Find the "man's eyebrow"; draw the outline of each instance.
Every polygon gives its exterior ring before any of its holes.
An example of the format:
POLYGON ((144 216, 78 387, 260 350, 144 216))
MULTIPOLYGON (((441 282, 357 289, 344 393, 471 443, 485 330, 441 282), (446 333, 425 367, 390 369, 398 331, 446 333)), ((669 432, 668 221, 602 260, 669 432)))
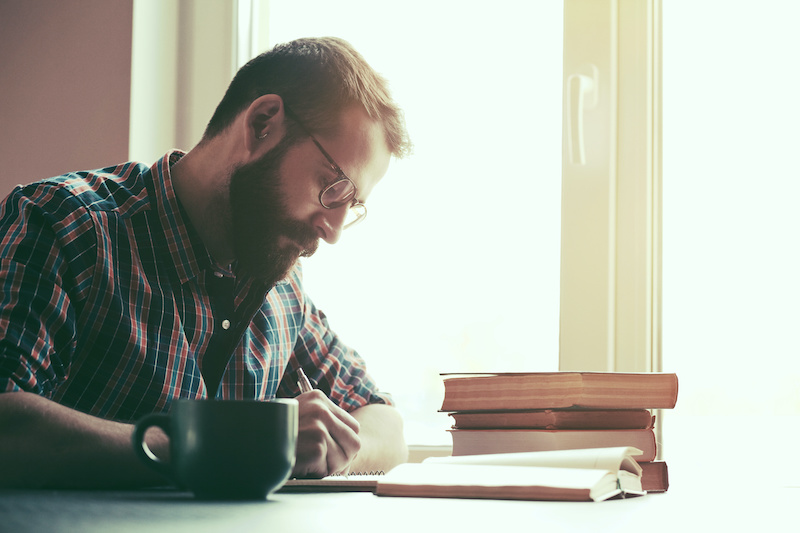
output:
MULTIPOLYGON (((328 175, 333 174, 333 179, 330 180, 331 184, 335 179, 340 179, 346 177, 346 175, 341 168, 329 162, 323 158, 322 161, 319 162, 318 167, 326 170, 325 174, 328 175)), ((328 179, 326 176, 326 180, 328 179)))

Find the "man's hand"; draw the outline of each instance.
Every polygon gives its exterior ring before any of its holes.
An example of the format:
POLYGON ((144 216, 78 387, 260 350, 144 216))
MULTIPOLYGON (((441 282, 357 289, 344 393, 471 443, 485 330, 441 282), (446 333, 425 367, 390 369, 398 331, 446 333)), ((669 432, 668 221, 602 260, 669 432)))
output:
POLYGON ((299 404, 299 429, 296 464, 293 473, 294 477, 322 477, 346 471, 362 446, 358 433, 360 428, 359 422, 344 410, 336 405, 320 390, 314 390, 297 396, 299 404))

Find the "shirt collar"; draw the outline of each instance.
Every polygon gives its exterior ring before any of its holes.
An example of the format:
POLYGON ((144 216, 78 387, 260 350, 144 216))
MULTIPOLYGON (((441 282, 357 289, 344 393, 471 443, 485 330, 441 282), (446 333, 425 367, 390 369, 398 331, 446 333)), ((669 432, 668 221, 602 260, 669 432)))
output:
POLYGON ((159 220, 163 230, 165 245, 173 261, 176 273, 181 283, 194 279, 205 269, 211 266, 210 256, 201 239, 192 225, 186 212, 178 199, 173 186, 170 167, 176 163, 186 154, 182 151, 174 150, 166 154, 151 167, 150 172, 152 177, 155 202, 159 220))

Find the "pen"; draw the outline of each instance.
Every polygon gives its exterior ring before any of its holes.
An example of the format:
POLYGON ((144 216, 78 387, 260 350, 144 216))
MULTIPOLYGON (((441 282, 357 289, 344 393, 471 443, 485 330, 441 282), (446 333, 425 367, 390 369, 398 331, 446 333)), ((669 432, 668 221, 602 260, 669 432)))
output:
MULTIPOLYGON (((298 380, 297 385, 300 390, 301 394, 312 391, 313 389, 312 385, 309 379, 301 367, 299 367, 296 372, 298 380)), ((347 478, 350 472, 350 466, 348 465, 345 470, 344 470, 334 475, 341 475, 347 478)))
POLYGON ((297 385, 301 393, 309 392, 313 390, 312 384, 304 372, 302 368, 298 368, 297 373, 298 378, 297 385))

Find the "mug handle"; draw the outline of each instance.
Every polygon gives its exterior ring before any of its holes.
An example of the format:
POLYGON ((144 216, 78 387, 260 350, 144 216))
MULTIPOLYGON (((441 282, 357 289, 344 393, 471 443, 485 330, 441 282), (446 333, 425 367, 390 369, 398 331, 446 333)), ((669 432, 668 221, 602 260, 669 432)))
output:
POLYGON ((137 456, 147 465, 155 471, 171 480, 175 479, 174 473, 170 464, 163 461, 151 451, 144 439, 146 431, 151 427, 158 427, 162 429, 169 438, 170 436, 170 415, 163 413, 155 413, 146 416, 136 422, 132 436, 133 446, 137 456))

